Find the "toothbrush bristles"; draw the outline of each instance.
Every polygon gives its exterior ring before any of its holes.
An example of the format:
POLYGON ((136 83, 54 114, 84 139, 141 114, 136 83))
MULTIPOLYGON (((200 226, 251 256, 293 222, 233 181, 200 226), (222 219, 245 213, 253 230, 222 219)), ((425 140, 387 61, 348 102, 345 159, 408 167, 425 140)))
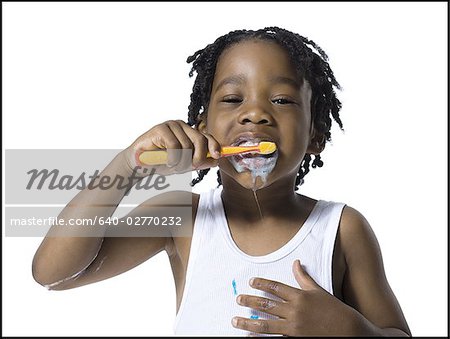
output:
POLYGON ((262 154, 270 154, 276 151, 277 148, 275 143, 271 142, 264 141, 259 143, 259 153, 262 154))

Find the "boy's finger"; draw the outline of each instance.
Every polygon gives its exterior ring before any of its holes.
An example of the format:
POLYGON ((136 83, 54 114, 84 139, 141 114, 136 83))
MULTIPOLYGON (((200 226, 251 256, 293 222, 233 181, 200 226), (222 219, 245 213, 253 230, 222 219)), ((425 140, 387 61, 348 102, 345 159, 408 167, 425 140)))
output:
POLYGON ((262 278, 256 277, 250 279, 250 286, 256 289, 267 292, 280 298, 286 301, 292 300, 293 295, 297 295, 294 293, 297 289, 290 286, 277 281, 270 280, 262 278))
POLYGON ((193 167, 197 167, 205 163, 206 155, 208 148, 208 141, 205 136, 196 130, 191 127, 187 125, 186 126, 182 125, 185 132, 190 139, 193 145, 192 161, 193 167))
POLYGON ((186 132, 182 125, 177 121, 168 121, 167 125, 175 136, 181 145, 181 148, 177 150, 168 150, 168 156, 171 154, 172 157, 178 159, 177 163, 174 167, 175 172, 182 173, 191 170, 192 166, 192 155, 194 147, 193 143, 190 137, 186 132))
POLYGON ((209 134, 205 133, 202 134, 207 138, 208 142, 208 148, 209 152, 214 159, 219 159, 220 157, 221 146, 214 137, 209 134))
POLYGON ((191 140, 187 134, 186 135, 185 131, 177 122, 173 121, 169 121, 168 123, 167 121, 167 125, 172 132, 178 140, 181 145, 182 150, 183 149, 193 149, 193 144, 191 140))
POLYGON ((289 308, 289 304, 284 302, 278 301, 271 299, 257 296, 241 294, 237 298, 236 300, 239 305, 247 307, 273 315, 284 318, 288 317, 290 309, 289 308))
POLYGON ((174 172, 175 173, 184 173, 192 170, 192 150, 190 149, 179 149, 177 150, 171 150, 172 152, 177 153, 176 155, 179 159, 177 164, 172 168, 171 168, 174 172))
POLYGON ((175 150, 180 150, 182 147, 179 140, 168 126, 167 124, 158 125, 158 129, 155 137, 152 138, 153 143, 159 147, 167 150, 167 167, 173 167, 178 163, 180 159, 180 153, 175 150))

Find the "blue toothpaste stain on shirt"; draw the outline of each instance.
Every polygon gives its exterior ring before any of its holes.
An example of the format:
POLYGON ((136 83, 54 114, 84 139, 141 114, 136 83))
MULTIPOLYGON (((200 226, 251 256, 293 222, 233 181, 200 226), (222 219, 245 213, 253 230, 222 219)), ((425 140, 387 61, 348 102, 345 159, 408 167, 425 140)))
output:
POLYGON ((234 295, 237 295, 236 282, 234 278, 232 282, 232 283, 234 295))

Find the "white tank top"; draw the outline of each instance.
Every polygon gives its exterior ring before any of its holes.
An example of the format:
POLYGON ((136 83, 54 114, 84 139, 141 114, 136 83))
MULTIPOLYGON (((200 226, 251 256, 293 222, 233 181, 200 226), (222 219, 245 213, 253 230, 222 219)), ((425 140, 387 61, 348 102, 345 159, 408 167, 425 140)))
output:
POLYGON ((235 315, 248 318, 271 319, 276 317, 237 304, 236 297, 240 294, 257 295, 277 299, 273 295, 251 288, 248 281, 253 277, 261 277, 281 282, 294 287, 300 288, 293 275, 292 268, 294 260, 299 259, 306 270, 319 285, 332 294, 332 259, 335 240, 344 204, 319 200, 301 228, 284 246, 273 252, 262 256, 252 256, 245 253, 238 248, 231 236, 221 198, 222 186, 201 194, 198 206, 192 238, 184 291, 179 310, 175 320, 174 329, 176 335, 229 335, 246 336, 249 332, 234 328, 230 322, 235 315))

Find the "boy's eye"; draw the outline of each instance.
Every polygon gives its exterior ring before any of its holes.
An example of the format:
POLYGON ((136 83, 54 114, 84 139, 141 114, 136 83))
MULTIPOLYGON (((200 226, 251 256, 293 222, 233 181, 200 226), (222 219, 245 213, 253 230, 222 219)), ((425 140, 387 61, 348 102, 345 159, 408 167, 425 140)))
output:
POLYGON ((222 102, 229 103, 238 103, 242 102, 242 99, 240 97, 232 96, 227 96, 229 97, 224 97, 222 101, 222 102))
POLYGON ((289 104, 293 104, 294 102, 292 100, 285 98, 277 98, 271 101, 274 102, 272 103, 283 105, 289 104))

